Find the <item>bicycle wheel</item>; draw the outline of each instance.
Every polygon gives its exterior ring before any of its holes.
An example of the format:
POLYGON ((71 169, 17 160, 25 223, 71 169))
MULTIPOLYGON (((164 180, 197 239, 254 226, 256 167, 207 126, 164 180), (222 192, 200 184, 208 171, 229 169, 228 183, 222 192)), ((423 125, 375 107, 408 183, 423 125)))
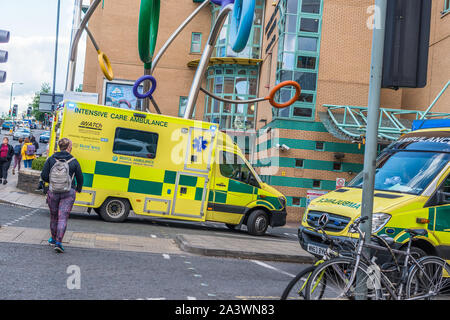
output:
POLYGON ((316 264, 312 266, 308 267, 303 270, 296 275, 289 283, 285 289, 281 297, 281 300, 301 300, 305 298, 304 290, 307 282, 312 272, 316 268, 316 264))
POLYGON ((448 300, 450 297, 450 266, 442 259, 435 257, 426 257, 419 260, 418 265, 414 265, 411 269, 408 276, 406 287, 406 299, 415 300, 421 299, 432 300, 448 300))
POLYGON ((306 284, 305 293, 305 299, 310 300, 318 300, 322 299, 331 300, 335 299, 356 300, 356 289, 359 287, 367 287, 367 299, 374 300, 381 298, 380 282, 370 269, 365 264, 361 263, 355 271, 355 259, 342 257, 329 260, 320 265, 315 268, 306 284), (356 271, 360 272, 351 285, 349 282, 352 275, 356 271), (317 290, 320 286, 321 290, 317 290))

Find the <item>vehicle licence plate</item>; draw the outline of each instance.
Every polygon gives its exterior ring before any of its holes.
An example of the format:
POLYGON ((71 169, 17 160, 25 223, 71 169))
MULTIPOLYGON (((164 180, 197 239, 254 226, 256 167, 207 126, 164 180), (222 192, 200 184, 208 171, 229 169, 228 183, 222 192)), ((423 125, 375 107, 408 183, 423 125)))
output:
POLYGON ((307 251, 311 253, 316 255, 323 256, 326 254, 326 248, 325 248, 310 244, 308 244, 307 247, 307 251))

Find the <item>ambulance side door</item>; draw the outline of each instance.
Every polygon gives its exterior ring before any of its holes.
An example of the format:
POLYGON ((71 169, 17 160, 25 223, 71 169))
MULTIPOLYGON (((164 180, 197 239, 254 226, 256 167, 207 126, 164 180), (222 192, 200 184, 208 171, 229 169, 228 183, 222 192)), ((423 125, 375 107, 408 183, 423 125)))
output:
POLYGON ((257 189, 254 184, 256 180, 251 171, 241 157, 235 153, 224 151, 220 151, 218 156, 221 161, 215 166, 214 191, 214 211, 226 213, 235 214, 236 218, 235 222, 238 224, 247 207, 250 203, 256 200, 257 189))
POLYGON ((436 192, 430 200, 434 202, 430 208, 430 224, 432 231, 439 242, 439 247, 437 248, 440 256, 446 260, 450 260, 450 172, 447 172, 447 177, 441 184, 436 192))

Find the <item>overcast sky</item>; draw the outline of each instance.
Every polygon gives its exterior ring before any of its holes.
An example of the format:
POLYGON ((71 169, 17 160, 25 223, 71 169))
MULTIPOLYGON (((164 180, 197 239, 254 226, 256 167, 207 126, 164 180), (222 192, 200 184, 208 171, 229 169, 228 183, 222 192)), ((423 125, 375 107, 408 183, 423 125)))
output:
MULTIPOLYGON (((0 29, 10 31, 10 42, 5 44, 0 44, 0 49, 9 51, 8 62, 0 65, 0 69, 7 72, 7 81, 0 84, 0 114, 9 110, 11 87, 11 82, 22 82, 24 85, 14 84, 13 89, 13 104, 18 104, 20 113, 24 111, 31 102, 35 92, 39 91, 42 83, 47 82, 52 86, 53 82, 54 55, 55 47, 57 0, 0 0, 0 29)), ((57 73, 56 82, 56 93, 63 93, 65 86, 74 4, 74 0, 61 0, 57 73)), ((82 83, 86 42, 85 32, 79 43, 77 69, 77 74, 75 82, 75 88, 82 83)))

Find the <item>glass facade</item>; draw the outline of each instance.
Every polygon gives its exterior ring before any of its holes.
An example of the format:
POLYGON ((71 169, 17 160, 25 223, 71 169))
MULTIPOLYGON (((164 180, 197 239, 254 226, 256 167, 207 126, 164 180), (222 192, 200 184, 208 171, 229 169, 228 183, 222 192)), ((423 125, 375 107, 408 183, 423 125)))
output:
MULTIPOLYGON (((323 0, 283 0, 279 2, 280 10, 279 33, 279 43, 277 63, 277 83, 289 80, 293 80, 299 83, 302 89, 302 94, 296 103, 289 107, 281 109, 273 108, 273 113, 274 117, 287 118, 297 118, 305 120, 314 120, 320 47, 320 40, 322 17, 322 12, 323 0)), ((292 97, 295 91, 290 86, 281 90, 276 99, 281 102, 286 102, 292 97)))
MULTIPOLYGON (((258 75, 259 67, 251 65, 241 65, 237 64, 229 65, 212 65, 207 72, 207 90, 223 98, 234 100, 245 100, 252 99, 257 97, 258 84, 258 75)), ((219 128, 223 130, 228 129, 244 131, 254 129, 257 105, 223 103, 206 95, 205 104, 204 120, 220 124, 219 128)), ((221 31, 212 57, 231 57, 257 59, 261 57, 262 30, 264 7, 264 0, 256 0, 254 21, 247 45, 243 51, 239 53, 233 51, 229 42, 229 37, 230 15, 227 19, 221 31)), ((220 6, 213 6, 212 11, 212 21, 215 21, 220 10, 220 6)))
MULTIPOLYGON (((207 74, 207 90, 218 96, 228 99, 235 100, 246 100, 256 98, 258 82, 258 66, 226 65, 217 65, 209 68, 207 74)), ((205 121, 218 123, 220 129, 224 129, 245 130, 254 129, 255 123, 256 104, 234 104, 221 102, 206 95, 206 103, 204 115, 205 121)))
MULTIPOLYGON (((213 55, 215 57, 235 57, 244 58, 259 59, 261 54, 262 29, 264 6, 264 0, 256 0, 254 20, 249 39, 247 45, 243 51, 239 53, 234 52, 231 48, 229 41, 228 42, 229 37, 230 15, 228 17, 220 33, 213 55)), ((212 12, 213 21, 215 21, 220 10, 220 6, 213 5, 212 12)))

